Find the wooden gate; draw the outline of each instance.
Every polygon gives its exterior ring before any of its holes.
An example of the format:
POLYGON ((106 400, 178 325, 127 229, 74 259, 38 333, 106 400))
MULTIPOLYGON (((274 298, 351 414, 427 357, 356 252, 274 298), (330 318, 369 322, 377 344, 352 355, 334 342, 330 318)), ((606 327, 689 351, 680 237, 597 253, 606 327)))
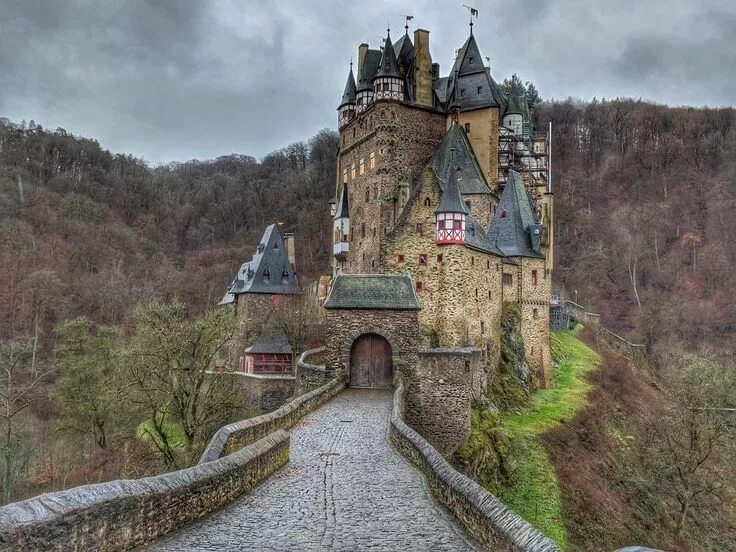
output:
POLYGON ((376 334, 366 334, 359 337, 352 345, 350 365, 350 386, 366 388, 391 388, 393 381, 392 348, 386 339, 376 334))

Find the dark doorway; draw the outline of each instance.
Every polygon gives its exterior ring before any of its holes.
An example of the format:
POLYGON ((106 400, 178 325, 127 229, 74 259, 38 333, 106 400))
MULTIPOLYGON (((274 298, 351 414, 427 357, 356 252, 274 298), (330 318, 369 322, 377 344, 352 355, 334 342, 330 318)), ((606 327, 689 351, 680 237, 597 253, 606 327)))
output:
POLYGON ((393 379, 392 350, 387 340, 378 334, 364 334, 353 343, 351 351, 350 370, 350 386, 366 388, 392 388, 393 379))

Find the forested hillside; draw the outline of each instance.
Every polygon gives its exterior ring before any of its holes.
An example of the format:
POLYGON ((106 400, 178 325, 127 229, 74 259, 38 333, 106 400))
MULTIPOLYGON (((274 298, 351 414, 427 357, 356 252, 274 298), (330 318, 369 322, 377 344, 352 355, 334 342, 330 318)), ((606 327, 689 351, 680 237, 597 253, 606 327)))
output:
MULTIPOLYGON (((553 180, 556 212, 554 288, 601 315, 605 325, 649 346, 652 374, 625 377, 616 360, 606 356, 587 412, 545 439, 558 476, 571 549, 594 549, 596 543, 648 538, 680 549, 717 549, 719 534, 736 543, 732 485, 720 484, 687 499, 681 528, 672 513, 678 511, 677 486, 734 480, 734 465, 728 456, 709 454, 685 483, 660 476, 673 466, 657 462, 676 452, 646 436, 685 433, 692 420, 675 417, 695 400, 727 401, 733 386, 736 304, 733 299, 736 226, 736 110, 672 108, 628 100, 585 103, 571 101, 539 104, 535 111, 539 127, 554 123, 553 180), (725 376, 707 383, 696 378, 700 372, 725 376), (715 398, 713 381, 724 391, 715 398), (637 450, 651 451, 651 455, 633 456, 637 450), (641 440, 641 448, 625 444, 641 440), (568 443, 576 444, 571 458, 568 443)), ((329 130, 256 160, 243 154, 152 168, 132 157, 105 151, 93 140, 0 119, 0 308, 0 363, 19 362, 10 343, 27 343, 28 386, 36 374, 74 362, 72 343, 87 339, 90 329, 83 320, 60 327, 61 322, 85 315, 93 327, 114 326, 127 335, 147 336, 138 305, 152 299, 181 298, 188 313, 169 305, 176 320, 199 315, 219 300, 240 263, 249 259, 266 224, 280 221, 284 230, 296 232, 297 267, 302 285, 328 269, 330 229, 327 203, 334 191, 337 135, 329 130)), ((128 436, 99 447, 99 434, 70 432, 60 424, 60 398, 53 392, 57 375, 53 374, 30 394, 35 400, 16 420, 1 462, 5 476, 13 479, 12 499, 82 483, 151 471, 135 448, 141 444, 125 425, 128 436)), ((118 330, 105 329, 90 339, 119 339, 118 330)), ((157 424, 158 410, 149 420, 157 424)))

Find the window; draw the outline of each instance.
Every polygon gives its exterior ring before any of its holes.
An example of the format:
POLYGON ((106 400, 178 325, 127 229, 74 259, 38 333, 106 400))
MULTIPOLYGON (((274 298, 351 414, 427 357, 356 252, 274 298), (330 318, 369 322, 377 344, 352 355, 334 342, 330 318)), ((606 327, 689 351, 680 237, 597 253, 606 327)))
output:
POLYGON ((475 288, 475 297, 477 300, 478 296, 478 290, 479 289, 475 288))
POLYGON ((271 281, 270 280, 270 274, 268 270, 269 269, 265 269, 262 276, 262 280, 265 282, 271 281))
POLYGON ((466 122, 464 125, 464 128, 466 133, 470 133, 470 123, 466 122))
POLYGON ((398 253, 397 256, 397 263, 404 263, 405 261, 405 257, 403 253, 398 253))
POLYGON ((503 219, 507 218, 508 216, 507 212, 504 210, 503 209, 500 215, 500 218, 503 219))
POLYGON ((279 249, 278 244, 276 243, 274 243, 273 248, 274 251, 278 251, 279 249))
POLYGON ((376 227, 373 227, 372 231, 373 237, 376 237, 376 227))
POLYGON ((289 280, 289 276, 287 271, 285 269, 282 273, 282 284, 288 284, 289 280))
POLYGON ((488 298, 491 299, 491 290, 489 290, 488 293, 488 298))
POLYGON ((366 188, 365 195, 365 201, 368 202, 370 201, 370 189, 368 188, 366 188))
POLYGON ((354 162, 351 166, 351 179, 354 180, 356 176, 356 168, 354 162))
POLYGON ((533 318, 536 319, 538 318, 539 314, 538 310, 539 309, 535 308, 533 310, 533 318))
POLYGON ((427 207, 431 206, 431 199, 428 197, 427 196, 424 200, 424 206, 427 207))
POLYGON ((359 173, 360 175, 364 174, 365 168, 365 163, 363 158, 361 158, 359 162, 359 173))
POLYGON ((343 171, 343 183, 347 183, 348 179, 348 171, 346 167, 343 171))
POLYGON ((510 274, 504 273, 502 276, 502 281, 503 285, 512 285, 513 283, 513 276, 510 274))
POLYGON ((466 200, 465 203, 466 207, 470 212, 471 210, 471 202, 470 200, 466 200))
POLYGON ((474 266, 474 261, 475 261, 474 257, 471 256, 471 266, 474 266))
POLYGON ((531 273, 531 277, 533 287, 538 285, 538 281, 537 270, 532 270, 531 273))
POLYGON ((375 152, 371 152, 369 158, 369 166, 372 170, 373 169, 375 168, 375 160, 376 162, 375 156, 375 152))
POLYGON ((377 186, 374 186, 373 193, 374 200, 378 198, 378 190, 377 186))
POLYGON ((425 268, 428 264, 428 259, 426 254, 420 254, 419 257, 419 263, 418 261, 419 266, 425 266, 425 268))
POLYGON ((461 89, 460 91, 460 95, 462 98, 465 94, 465 89, 461 89))
POLYGON ((481 334, 482 336, 485 332, 484 321, 482 320, 480 322, 481 334))
POLYGON ((490 267, 490 260, 487 260, 487 268, 489 271, 490 267))
POLYGON ((352 130, 352 137, 355 138, 356 134, 356 130, 355 126, 352 130))
POLYGON ((424 233, 424 224, 421 222, 417 223, 416 224, 416 233, 420 235, 423 235, 424 233))
POLYGON ((372 268, 375 268, 375 259, 373 259, 371 263, 372 264, 372 268))
POLYGON ((416 291, 417 293, 421 293, 423 290, 423 282, 419 281, 416 281, 415 286, 416 291))
POLYGON ((469 60, 468 62, 469 64, 473 64, 474 58, 474 56, 469 56, 469 60))
POLYGON ((442 255, 441 253, 437 255, 437 262, 438 264, 442 264, 443 260, 443 253, 442 255))
POLYGON ((482 86, 478 86, 477 89, 477 93, 480 94, 482 93, 482 86))
POLYGON ((361 238, 365 238, 366 236, 365 227, 365 223, 361 223, 361 238))

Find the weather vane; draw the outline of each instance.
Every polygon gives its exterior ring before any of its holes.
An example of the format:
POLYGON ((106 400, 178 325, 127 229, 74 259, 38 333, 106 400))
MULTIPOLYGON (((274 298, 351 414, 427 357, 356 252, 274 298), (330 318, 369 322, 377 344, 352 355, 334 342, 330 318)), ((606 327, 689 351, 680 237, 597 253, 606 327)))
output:
POLYGON ((470 32, 472 35, 472 29, 474 24, 473 21, 473 17, 478 18, 479 11, 475 8, 467 5, 462 4, 464 5, 462 6, 469 10, 470 16, 470 20, 469 24, 470 28, 470 32))
POLYGON ((408 35, 409 23, 414 17, 415 16, 410 15, 403 15, 404 18, 405 16, 405 31, 408 35))

